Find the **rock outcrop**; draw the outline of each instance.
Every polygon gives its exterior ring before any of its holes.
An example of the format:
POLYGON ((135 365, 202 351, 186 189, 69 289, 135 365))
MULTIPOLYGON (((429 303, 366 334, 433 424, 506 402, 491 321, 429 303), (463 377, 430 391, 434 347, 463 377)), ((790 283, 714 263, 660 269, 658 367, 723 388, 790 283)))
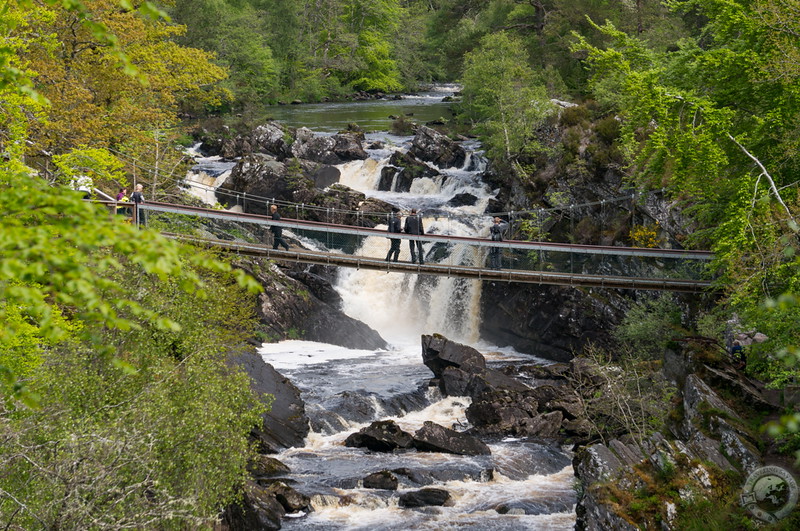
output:
POLYGON ((276 453, 285 448, 302 445, 309 431, 309 424, 305 412, 305 405, 300 396, 300 391, 289 380, 279 373, 270 365, 264 362, 260 355, 253 351, 248 351, 230 357, 231 363, 238 365, 247 373, 251 380, 251 388, 260 396, 270 395, 274 397, 270 411, 263 414, 263 426, 253 433, 264 453, 276 453))
POLYGON ((597 443, 583 447, 575 454, 574 469, 583 486, 577 509, 578 520, 575 529, 589 530, 657 528, 665 530, 681 530, 680 516, 682 509, 698 502, 726 505, 731 497, 738 496, 745 477, 765 463, 758 442, 759 436, 740 415, 740 410, 765 412, 770 406, 768 397, 760 394, 755 383, 723 365, 714 367, 685 358, 685 370, 675 370, 674 366, 682 356, 671 351, 670 374, 682 375, 679 382, 680 404, 670 417, 669 432, 657 432, 645 437, 627 436, 610 440, 607 444, 597 443), (706 381, 713 381, 726 391, 725 398, 706 381), (627 501, 621 504, 620 495, 627 501))
POLYGON ((356 349, 380 349, 386 347, 386 343, 377 332, 362 322, 345 315, 337 306, 338 301, 330 289, 324 287, 325 280, 317 275, 312 275, 309 286, 285 275, 275 263, 241 259, 236 265, 248 272, 262 284, 265 291, 258 296, 257 314, 267 330, 267 335, 276 338, 283 338, 291 335, 308 340, 329 343, 356 349))
POLYGON ((451 140, 446 136, 431 128, 424 126, 418 126, 409 153, 419 159, 424 161, 428 161, 441 168, 463 167, 466 159, 466 152, 459 144, 451 140))

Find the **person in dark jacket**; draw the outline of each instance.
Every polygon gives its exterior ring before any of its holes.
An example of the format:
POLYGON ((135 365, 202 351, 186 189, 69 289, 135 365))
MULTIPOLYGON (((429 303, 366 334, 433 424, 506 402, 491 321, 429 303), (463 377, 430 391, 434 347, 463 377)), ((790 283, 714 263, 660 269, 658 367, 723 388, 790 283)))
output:
MULTIPOLYGON (((287 252, 289 249, 289 245, 283 240, 282 235, 282 227, 274 225, 270 225, 270 230, 273 235, 273 250, 277 250, 279 245, 285 248, 287 252)), ((278 206, 273 204, 270 207, 271 216, 273 220, 280 221, 281 217, 278 211, 278 206)))
MULTIPOLYGON (((492 241, 502 241, 504 233, 508 227, 507 223, 503 222, 501 218, 495 216, 494 223, 490 228, 490 237, 492 241)), ((501 249, 498 247, 492 247, 489 251, 489 267, 493 269, 502 269, 502 258, 501 249)))
POLYGON ((743 370, 746 368, 746 357, 743 346, 739 340, 735 340, 732 345, 730 352, 732 357, 735 364, 738 369, 743 370))
MULTIPOLYGON (((388 222, 388 233, 402 233, 402 228, 401 219, 399 215, 399 209, 395 208, 390 215, 388 222)), ((392 261, 397 262, 399 257, 401 239, 397 238, 390 238, 391 245, 386 257, 386 261, 392 261)))
MULTIPOLYGON (((405 233, 409 234, 420 235, 424 234, 424 229, 421 216, 416 209, 412 209, 410 215, 406 217, 404 228, 405 233)), ((416 263, 417 253, 419 256, 419 262, 421 266, 424 262, 423 251, 421 241, 411 239, 413 240, 409 240, 409 245, 412 263, 416 263)))
POLYGON ((131 195, 131 200, 134 204, 133 214, 134 212, 133 222, 143 224, 145 221, 144 212, 139 209, 140 205, 144 203, 145 201, 143 194, 143 185, 138 183, 135 187, 135 191, 131 195))

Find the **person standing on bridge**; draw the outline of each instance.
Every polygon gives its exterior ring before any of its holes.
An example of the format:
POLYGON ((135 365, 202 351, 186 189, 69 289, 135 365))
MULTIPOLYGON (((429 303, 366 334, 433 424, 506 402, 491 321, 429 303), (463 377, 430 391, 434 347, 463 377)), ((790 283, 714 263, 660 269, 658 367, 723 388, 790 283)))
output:
MULTIPOLYGON (((494 223, 490 228, 490 237, 492 241, 503 241, 503 236, 508 227, 508 224, 504 222, 500 217, 494 217, 494 223)), ((502 269, 502 259, 501 248, 497 247, 492 247, 489 251, 489 267, 493 269, 502 269)))
MULTIPOLYGON (((404 228, 405 233, 409 234, 420 235, 424 234, 424 229, 421 216, 416 209, 412 209, 410 215, 406 217, 404 228)), ((410 239, 409 241, 409 245, 412 263, 415 263, 417 254, 419 255, 419 264, 423 266, 424 260, 422 242, 418 240, 410 239)))
MULTIPOLYGON (((399 209, 393 208, 388 221, 388 233, 402 233, 402 229, 401 218, 399 214, 399 209)), ((387 262, 391 260, 397 262, 399 258, 400 246, 401 240, 398 238, 390 238, 391 245, 386 257, 387 262)))
POLYGON ((145 222, 143 214, 139 209, 140 205, 144 203, 145 201, 143 194, 143 185, 138 183, 135 187, 135 191, 131 195, 131 200, 134 204, 133 212, 134 214, 133 219, 133 223, 141 223, 145 222))
MULTIPOLYGON (((282 235, 282 227, 274 225, 270 225, 270 230, 273 235, 273 250, 277 250, 279 245, 285 248, 287 252, 289 249, 289 245, 283 240, 282 235)), ((272 219, 276 221, 280 221, 281 217, 278 212, 278 206, 274 204, 270 206, 270 211, 272 219)))

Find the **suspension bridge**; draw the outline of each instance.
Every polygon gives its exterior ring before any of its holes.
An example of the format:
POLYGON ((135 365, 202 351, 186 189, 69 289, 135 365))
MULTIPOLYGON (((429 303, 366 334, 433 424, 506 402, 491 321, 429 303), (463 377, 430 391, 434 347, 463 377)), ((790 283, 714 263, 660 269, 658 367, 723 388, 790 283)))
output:
POLYGON ((711 283, 702 277, 713 253, 702 251, 506 240, 492 241, 488 239, 440 234, 413 235, 389 233, 380 229, 285 218, 277 221, 268 216, 155 202, 139 204, 139 222, 161 232, 167 237, 236 254, 264 257, 274 260, 388 272, 439 275, 487 281, 498 281, 567 286, 686 292, 702 292, 710 289, 711 283), (272 248, 270 226, 281 226, 291 247, 288 251, 272 248), (408 239, 422 242, 425 258, 424 264, 409 262, 408 239), (390 238, 402 240, 400 260, 396 262, 386 260, 390 238), (500 268, 489 267, 489 252, 500 253, 500 268))

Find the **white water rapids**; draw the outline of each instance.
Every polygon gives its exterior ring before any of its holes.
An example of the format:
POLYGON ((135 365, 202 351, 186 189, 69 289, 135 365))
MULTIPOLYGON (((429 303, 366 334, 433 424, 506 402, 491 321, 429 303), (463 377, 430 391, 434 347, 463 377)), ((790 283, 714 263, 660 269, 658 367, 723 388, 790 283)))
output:
MULTIPOLYGON (((422 362, 420 335, 438 333, 481 350, 492 368, 511 363, 537 363, 537 359, 481 342, 479 335, 481 282, 472 280, 341 268, 335 288, 343 299, 343 312, 377 330, 391 346, 385 351, 354 350, 325 344, 294 340, 262 345, 261 356, 300 388, 313 429, 302 448, 291 448, 276 456, 292 469, 290 478, 297 490, 311 497, 315 511, 284 520, 284 529, 355 530, 455 529, 464 530, 571 530, 575 524, 573 478, 570 453, 546 443, 511 439, 489 442, 492 455, 472 457, 412 451, 385 454, 344 446, 345 437, 376 420, 394 419, 402 429, 412 434, 427 420, 458 431, 468 427, 464 411, 470 404, 468 397, 444 398, 426 383, 434 375, 422 362), (401 508, 398 503, 400 494, 425 487, 445 488, 456 502, 451 507, 401 508), (412 471, 411 475, 396 474, 400 482, 397 492, 363 488, 362 479, 375 471, 412 471)), ((446 178, 417 179, 408 193, 377 191, 382 170, 394 150, 407 150, 412 138, 370 134, 367 142, 380 140, 384 147, 369 151, 370 159, 340 165, 340 183, 396 206, 406 213, 416 207, 422 212, 426 233, 486 236, 491 220, 482 214, 493 194, 480 180, 485 164, 474 144, 464 169, 440 170, 446 178), (467 192, 478 199, 474 205, 454 207, 447 204, 456 194, 467 192)), ((213 189, 227 177, 228 166, 204 158, 196 174, 187 178, 194 194, 213 205, 213 189)), ((459 256, 460 263, 477 263, 483 256, 459 256)), ((400 260, 409 260, 408 244, 402 241, 400 260)))

